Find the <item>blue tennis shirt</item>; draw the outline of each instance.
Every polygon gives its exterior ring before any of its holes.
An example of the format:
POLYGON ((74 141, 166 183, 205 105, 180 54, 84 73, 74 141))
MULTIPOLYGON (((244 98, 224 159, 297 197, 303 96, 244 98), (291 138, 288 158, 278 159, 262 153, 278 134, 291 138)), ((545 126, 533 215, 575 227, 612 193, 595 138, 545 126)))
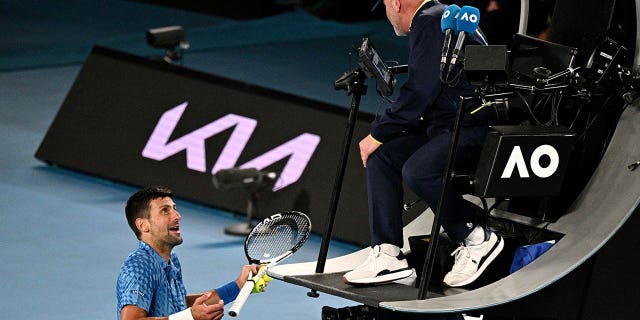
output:
MULTIPOLYGON (((135 305, 147 311, 147 317, 160 317, 170 315, 186 309, 186 290, 183 283, 180 263, 176 254, 172 252, 170 256, 170 263, 166 262, 157 252, 144 242, 140 241, 138 249, 130 253, 121 267, 116 286, 117 296, 117 315, 120 320, 120 310, 126 305, 135 305)), ((227 303, 236 299, 239 289, 235 282, 231 282, 217 289, 220 298, 227 303)))

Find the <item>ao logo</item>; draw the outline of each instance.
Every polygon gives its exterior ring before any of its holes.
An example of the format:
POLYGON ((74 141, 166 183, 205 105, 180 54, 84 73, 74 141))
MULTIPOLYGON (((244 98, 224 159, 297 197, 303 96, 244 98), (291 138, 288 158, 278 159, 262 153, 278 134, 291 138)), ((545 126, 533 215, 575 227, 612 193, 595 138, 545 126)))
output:
MULTIPOLYGON (((559 156, 557 151, 552 145, 541 145, 534 150, 531 156, 530 163, 531 170, 538 178, 546 178, 551 176, 557 171, 559 164, 559 156), (542 167, 540 163, 541 157, 545 155, 549 157, 550 161, 546 167, 542 167)), ((511 178, 514 169, 518 169, 518 173, 521 178, 529 178, 530 176, 520 147, 516 145, 513 149, 502 174, 500 178, 511 178)))
POLYGON ((476 14, 469 14, 468 12, 464 12, 460 18, 458 19, 463 20, 469 21, 472 23, 477 23, 479 18, 476 14))
MULTIPOLYGON (((443 20, 447 18, 451 15, 451 10, 445 10, 442 15, 441 20, 443 20)), ((456 19, 457 19, 459 15, 459 10, 454 17, 456 19)), ((477 16, 476 19, 477 21, 477 16)))

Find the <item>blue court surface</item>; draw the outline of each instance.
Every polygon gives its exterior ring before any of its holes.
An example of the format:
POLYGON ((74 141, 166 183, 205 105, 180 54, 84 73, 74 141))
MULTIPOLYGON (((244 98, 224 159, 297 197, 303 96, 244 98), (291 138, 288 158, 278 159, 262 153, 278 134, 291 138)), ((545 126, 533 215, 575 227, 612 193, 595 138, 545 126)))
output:
MULTIPOLYGON (((48 165, 33 157, 89 52, 95 44, 146 56, 158 54, 157 50, 146 47, 144 32, 148 28, 178 24, 186 27, 192 47, 185 57, 184 66, 335 104, 349 105, 349 97, 332 89, 333 80, 354 66, 354 59, 348 56, 349 48, 366 35, 378 38, 389 54, 403 61, 404 41, 396 39, 386 21, 373 21, 349 24, 320 20, 304 11, 294 11, 255 20, 235 20, 128 1, 66 1, 47 2, 33 1, 0 1, 0 212, 0 275, 0 311, 3 319, 37 318, 52 319, 114 319, 116 315, 115 282, 119 267, 126 255, 137 247, 137 242, 124 217, 124 202, 137 188, 48 165)), ((243 250, 243 238, 224 234, 224 226, 245 221, 243 217, 177 198, 178 208, 182 215, 183 244, 175 249, 181 260, 186 287, 189 292, 208 290, 236 278, 240 268, 246 261, 243 250)), ((323 294, 318 298, 306 297, 308 289, 273 280, 266 293, 253 295, 238 319, 319 319, 323 305, 338 307, 355 304, 351 301, 323 294)), ((288 262, 316 260, 321 237, 316 234, 288 262)), ((346 243, 332 242, 329 257, 342 255, 359 248, 346 243)), ((374 112, 383 102, 372 94, 363 101, 365 111, 374 112)))

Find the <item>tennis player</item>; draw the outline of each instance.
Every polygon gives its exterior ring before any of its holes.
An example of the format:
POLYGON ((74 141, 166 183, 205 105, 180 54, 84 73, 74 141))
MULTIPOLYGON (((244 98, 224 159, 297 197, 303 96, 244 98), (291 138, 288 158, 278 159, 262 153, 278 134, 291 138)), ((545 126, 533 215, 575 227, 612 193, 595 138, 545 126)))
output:
POLYGON ((256 265, 244 265, 237 279, 209 292, 187 295, 183 282, 179 259, 172 249, 183 242, 180 226, 181 217, 173 200, 173 192, 166 187, 152 186, 138 191, 128 199, 125 209, 127 221, 139 241, 138 248, 128 256, 121 267, 117 281, 117 312, 119 320, 147 319, 146 318, 177 320, 189 320, 220 319, 224 313, 224 304, 233 301, 248 278, 250 272, 257 274, 256 265))

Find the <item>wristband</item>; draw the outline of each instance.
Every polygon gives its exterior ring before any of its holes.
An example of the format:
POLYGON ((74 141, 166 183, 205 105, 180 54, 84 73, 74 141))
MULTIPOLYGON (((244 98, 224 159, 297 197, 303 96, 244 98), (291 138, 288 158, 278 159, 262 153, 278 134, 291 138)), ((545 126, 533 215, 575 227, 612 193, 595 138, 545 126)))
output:
POLYGON ((194 320, 194 319, 191 312, 191 308, 188 308, 184 310, 173 314, 169 315, 169 320, 194 320))

